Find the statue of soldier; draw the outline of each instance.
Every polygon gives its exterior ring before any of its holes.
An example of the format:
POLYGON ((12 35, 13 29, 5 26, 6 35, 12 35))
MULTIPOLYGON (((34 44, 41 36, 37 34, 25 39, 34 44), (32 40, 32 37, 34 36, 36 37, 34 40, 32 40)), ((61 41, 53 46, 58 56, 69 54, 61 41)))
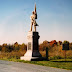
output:
POLYGON ((37 22, 36 21, 37 17, 36 8, 36 4, 35 6, 35 11, 33 11, 31 17, 30 16, 31 22, 31 26, 30 31, 32 31, 32 26, 34 26, 34 30, 36 33, 36 26, 38 26, 37 22))

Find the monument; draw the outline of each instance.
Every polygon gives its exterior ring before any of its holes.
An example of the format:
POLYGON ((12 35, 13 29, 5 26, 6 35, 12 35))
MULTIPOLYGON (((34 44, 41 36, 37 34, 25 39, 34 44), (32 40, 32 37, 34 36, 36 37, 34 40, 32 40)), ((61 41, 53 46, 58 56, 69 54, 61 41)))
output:
POLYGON ((42 59, 42 57, 39 51, 39 38, 40 38, 39 34, 36 30, 36 28, 38 25, 36 21, 37 18, 36 5, 35 3, 35 7, 34 11, 33 11, 31 16, 30 17, 31 21, 31 25, 30 30, 28 33, 27 37, 28 41, 27 47, 27 51, 24 56, 20 57, 21 60, 26 60, 30 61, 34 60, 38 60, 42 59), (34 30, 32 30, 32 26, 34 26, 34 30))

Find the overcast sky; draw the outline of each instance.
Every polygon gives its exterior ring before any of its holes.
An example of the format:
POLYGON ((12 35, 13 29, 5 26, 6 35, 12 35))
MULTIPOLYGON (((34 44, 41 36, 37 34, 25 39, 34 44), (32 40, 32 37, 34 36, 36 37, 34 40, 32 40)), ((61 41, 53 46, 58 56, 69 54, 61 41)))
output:
POLYGON ((37 27, 37 31, 39 32, 40 37, 39 42, 41 43, 45 40, 52 41, 50 40, 55 40, 59 41, 60 40, 62 41, 67 40, 71 42, 72 42, 72 0, 0 0, 0 44, 6 43, 10 44, 9 43, 11 44, 17 42, 21 44, 22 43, 27 43, 27 34, 30 29, 30 14, 31 16, 33 9, 34 11, 34 5, 36 1, 37 11, 38 17, 37 22, 39 25, 39 27, 37 27))

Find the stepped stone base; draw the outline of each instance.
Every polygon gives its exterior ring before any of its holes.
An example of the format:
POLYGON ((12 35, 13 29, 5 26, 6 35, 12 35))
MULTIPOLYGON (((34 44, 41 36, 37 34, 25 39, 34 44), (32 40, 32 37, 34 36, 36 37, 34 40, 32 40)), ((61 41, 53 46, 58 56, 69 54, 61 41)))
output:
POLYGON ((31 49, 30 51, 29 49, 25 54, 25 55, 19 58, 22 60, 29 61, 36 60, 40 60, 42 57, 40 53, 38 52, 37 51, 32 53, 31 49))
POLYGON ((27 51, 24 56, 20 57, 21 60, 28 60, 26 61, 38 60, 42 59, 42 57, 39 51, 39 49, 38 40, 40 36, 39 37, 38 32, 34 32, 30 31, 32 32, 28 32, 28 37, 27 35, 28 40, 27 51))

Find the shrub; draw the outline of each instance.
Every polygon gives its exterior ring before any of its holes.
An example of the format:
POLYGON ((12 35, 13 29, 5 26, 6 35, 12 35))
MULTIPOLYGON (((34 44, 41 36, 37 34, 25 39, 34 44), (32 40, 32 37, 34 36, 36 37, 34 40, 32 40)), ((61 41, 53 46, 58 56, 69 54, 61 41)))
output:
POLYGON ((59 59, 63 59, 63 57, 59 56, 52 56, 54 57, 49 57, 49 60, 54 60, 59 59))

